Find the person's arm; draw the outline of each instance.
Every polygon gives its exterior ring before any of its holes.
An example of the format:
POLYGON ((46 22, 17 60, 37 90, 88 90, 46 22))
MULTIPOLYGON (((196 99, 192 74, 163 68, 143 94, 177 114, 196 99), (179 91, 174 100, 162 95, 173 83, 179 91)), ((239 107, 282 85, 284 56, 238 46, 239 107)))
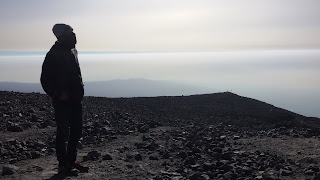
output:
POLYGON ((49 96, 53 98, 54 96, 55 90, 54 86, 55 82, 55 69, 56 67, 55 58, 53 54, 48 53, 46 56, 42 66, 42 71, 40 80, 41 82, 41 84, 44 90, 49 96))

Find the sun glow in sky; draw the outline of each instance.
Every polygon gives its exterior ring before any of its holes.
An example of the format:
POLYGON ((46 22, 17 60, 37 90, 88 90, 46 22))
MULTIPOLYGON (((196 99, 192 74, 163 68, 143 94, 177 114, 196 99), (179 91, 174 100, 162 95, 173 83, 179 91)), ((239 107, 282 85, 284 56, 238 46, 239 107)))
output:
POLYGON ((1 1, 0 12, 1 29, 0 38, 0 50, 31 51, 48 50, 55 41, 55 37, 51 30, 54 23, 64 23, 69 24, 73 27, 78 39, 78 49, 90 51, 207 51, 229 49, 277 48, 320 48, 320 43, 320 0, 246 0, 236 1, 226 0, 222 1, 210 0, 119 0, 116 1, 104 0, 87 1, 83 0, 70 0, 66 1, 60 0, 52 1, 44 0, 19 1, 1 1))

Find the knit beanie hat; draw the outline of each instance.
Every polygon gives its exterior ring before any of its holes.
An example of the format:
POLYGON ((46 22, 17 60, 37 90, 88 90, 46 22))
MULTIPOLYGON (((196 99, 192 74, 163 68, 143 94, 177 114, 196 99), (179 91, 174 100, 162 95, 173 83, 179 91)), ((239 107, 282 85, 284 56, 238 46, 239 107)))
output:
POLYGON ((52 29, 52 30, 54 34, 57 38, 62 35, 66 34, 73 31, 73 28, 71 26, 64 24, 55 24, 52 29))

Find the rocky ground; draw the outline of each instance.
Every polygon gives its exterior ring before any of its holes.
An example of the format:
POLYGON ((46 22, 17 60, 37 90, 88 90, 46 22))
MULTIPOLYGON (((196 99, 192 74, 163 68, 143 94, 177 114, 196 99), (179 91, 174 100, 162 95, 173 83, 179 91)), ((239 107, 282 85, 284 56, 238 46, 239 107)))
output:
POLYGON ((57 174, 57 165, 54 146, 55 136, 55 124, 50 100, 46 95, 35 93, 0 92, 0 168, 2 172, 0 178, 5 179, 153 179, 157 180, 168 179, 253 179, 320 179, 319 163, 320 159, 319 119, 305 117, 253 99, 242 97, 228 92, 214 94, 174 97, 138 98, 111 98, 85 97, 83 102, 84 110, 84 135, 79 145, 79 153, 78 158, 90 169, 88 173, 81 173, 76 170, 67 175, 57 174))

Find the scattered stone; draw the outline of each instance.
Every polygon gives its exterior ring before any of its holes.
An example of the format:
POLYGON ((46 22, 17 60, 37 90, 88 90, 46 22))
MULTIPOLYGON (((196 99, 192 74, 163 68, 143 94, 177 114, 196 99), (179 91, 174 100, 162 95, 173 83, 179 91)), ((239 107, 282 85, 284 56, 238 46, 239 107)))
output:
POLYGON ((221 149, 223 148, 217 147, 213 149, 213 152, 222 153, 223 150, 221 149))
POLYGON ((181 174, 174 172, 170 172, 162 170, 160 170, 160 173, 164 175, 173 176, 180 176, 181 174))
POLYGON ((149 125, 145 124, 143 125, 142 126, 138 128, 138 131, 141 133, 147 133, 149 131, 150 127, 149 125))
POLYGON ((280 175, 285 176, 289 176, 293 174, 293 171, 285 169, 281 169, 280 171, 280 175))
POLYGON ((193 169, 195 171, 196 171, 200 168, 200 164, 195 164, 190 166, 192 170, 193 169))
POLYGON ((34 147, 37 148, 43 148, 47 146, 46 143, 45 143, 41 141, 38 141, 34 143, 34 147))
POLYGON ((133 165, 131 164, 127 164, 126 166, 131 169, 132 167, 133 169, 133 165))
POLYGON ((189 157, 186 158, 184 162, 185 165, 194 165, 195 163, 195 159, 194 158, 189 156, 189 157))
POLYGON ((41 152, 37 151, 32 151, 31 154, 31 159, 36 159, 41 157, 41 152))
POLYGON ((190 180, 202 180, 203 179, 202 174, 196 172, 196 173, 191 174, 189 177, 190 180))
POLYGON ((43 171, 45 169, 39 166, 35 165, 31 167, 33 168, 33 169, 37 171, 43 171))
POLYGON ((233 140, 237 140, 240 139, 240 136, 235 135, 234 137, 233 135, 233 140))
POLYGON ((27 113, 33 113, 37 112, 33 109, 31 109, 27 111, 29 112, 27 113))
POLYGON ((111 155, 110 154, 106 154, 103 156, 103 160, 112 160, 113 159, 111 155))
POLYGON ((159 158, 157 154, 153 154, 149 156, 149 159, 152 160, 159 160, 159 158))
MULTIPOLYGON (((311 145, 320 138, 318 129, 307 129, 299 125, 297 118, 289 117, 290 111, 282 114, 282 110, 272 107, 273 111, 264 112, 263 108, 250 109, 256 105, 252 104, 249 108, 238 106, 232 110, 239 114, 234 115, 229 106, 220 106, 219 104, 230 101, 224 92, 223 99, 216 99, 209 94, 205 101, 209 105, 210 113, 197 96, 175 98, 167 97, 153 98, 133 98, 137 103, 133 103, 132 99, 108 99, 84 97, 84 116, 86 120, 83 129, 83 144, 90 147, 103 146, 121 135, 137 136, 128 142, 127 147, 119 148, 117 154, 127 164, 124 169, 120 169, 111 163, 110 166, 115 172, 132 173, 134 178, 141 170, 155 179, 257 179, 294 179, 298 178, 320 179, 318 161, 319 157, 304 158, 299 161, 291 160, 268 149, 257 146, 254 142, 250 142, 250 138, 274 138, 313 137, 307 140, 311 145), (192 104, 196 104, 196 111, 191 110, 192 104), (286 118, 290 120, 283 122, 276 122, 286 118), (240 112, 237 112, 239 108, 247 108, 240 112), (286 124, 298 125, 291 128, 286 124), (258 122, 259 126, 255 126, 252 122, 258 122), (132 116, 122 112, 131 112, 132 116), (131 146, 134 142, 137 150, 131 146), (162 128, 151 129, 162 125, 162 128), (245 128, 240 127, 243 122, 245 128)), ((9 133, 9 137, 13 137, 17 139, 7 139, 5 136, 0 144, 0 163, 15 163, 24 159, 37 158, 54 152, 54 137, 46 139, 51 130, 44 129, 39 131, 46 133, 35 134, 40 128, 57 125, 52 121, 53 109, 49 100, 30 94, 31 98, 13 98, 0 96, 0 117, 4 117, 0 123, 0 131, 4 132, 12 127, 11 131, 21 132, 13 128, 21 126, 24 134, 29 135, 29 128, 32 135, 26 138, 25 142, 19 142, 25 137, 13 136, 19 133, 9 133)), ((111 160, 115 159, 114 155, 109 153, 102 155, 96 151, 91 151, 82 158, 85 160, 111 160)), ((44 171, 41 167, 31 167, 29 172, 44 171)), ((299 157, 311 152, 300 149, 297 153, 299 157)), ((237 104, 236 100, 229 104, 233 107, 237 104)), ((82 143, 78 143, 78 150, 83 147, 82 143)), ((245 102, 243 98, 237 96, 241 102, 245 102)), ((7 92, 0 91, 0 95, 7 92)), ((311 123, 317 127, 317 123, 311 123)), ((262 144, 267 146, 268 142, 262 144)), ((97 165, 104 162, 99 161, 97 165)), ((304 123, 307 127, 309 123, 304 123)))
POLYGON ((183 159, 187 157, 189 155, 184 151, 180 151, 177 155, 178 157, 183 158, 183 159))
POLYGON ((17 161, 17 159, 15 158, 11 158, 13 159, 9 159, 9 163, 12 164, 16 163, 17 161))
POLYGON ((311 169, 309 169, 303 172, 307 175, 313 175, 315 172, 311 169))
POLYGON ((32 123, 33 122, 37 122, 39 119, 37 115, 33 114, 31 118, 32 123))
POLYGON ((221 136, 220 136, 219 140, 224 141, 222 140, 226 140, 227 136, 223 135, 221 136))
POLYGON ((87 152, 89 153, 87 155, 83 157, 83 161, 87 161, 90 160, 94 161, 98 160, 101 155, 101 153, 98 153, 100 152, 94 150, 94 151, 87 152))
POLYGON ((142 155, 138 153, 137 152, 134 156, 134 159, 137 161, 141 161, 142 159, 142 155))
POLYGON ((203 165, 203 170, 206 171, 212 171, 210 170, 214 169, 214 164, 209 162, 205 162, 203 165))
POLYGON ((77 149, 81 149, 79 150, 83 149, 83 145, 81 141, 78 141, 77 145, 77 149))
POLYGON ((319 172, 317 173, 313 176, 313 180, 320 180, 320 173, 319 172))
POLYGON ((3 176, 7 175, 11 175, 18 171, 19 167, 18 167, 14 165, 4 165, 2 169, 2 174, 3 176))
POLYGON ((17 123, 10 123, 7 127, 7 131, 14 132, 22 132, 23 131, 23 127, 21 126, 17 123))

